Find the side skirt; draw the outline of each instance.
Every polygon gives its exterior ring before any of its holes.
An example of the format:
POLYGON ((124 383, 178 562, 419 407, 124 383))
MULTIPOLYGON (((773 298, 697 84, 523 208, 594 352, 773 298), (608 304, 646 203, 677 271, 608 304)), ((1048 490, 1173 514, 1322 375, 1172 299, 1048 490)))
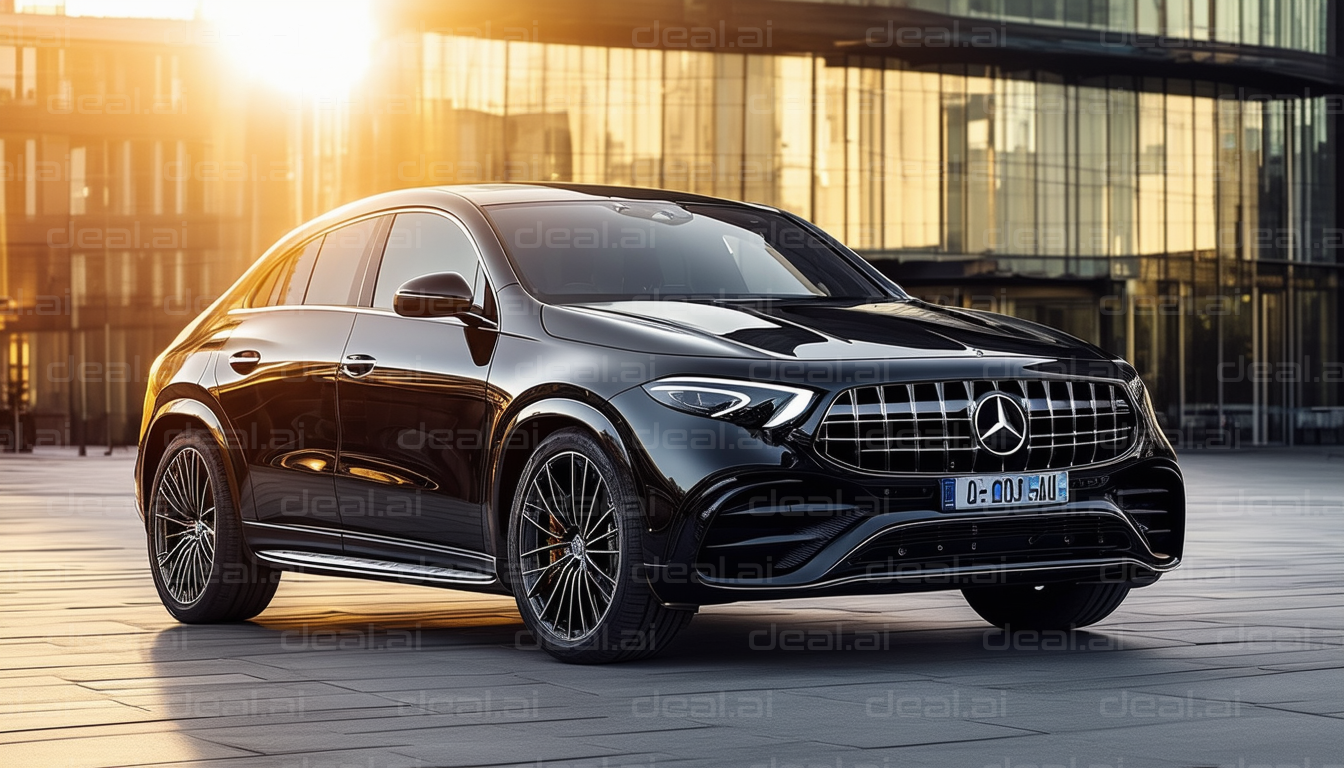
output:
POLYGON ((429 565, 396 562, 332 554, 272 549, 262 549, 252 553, 261 561, 285 570, 443 587, 464 588, 486 591, 501 591, 497 577, 490 574, 429 565))

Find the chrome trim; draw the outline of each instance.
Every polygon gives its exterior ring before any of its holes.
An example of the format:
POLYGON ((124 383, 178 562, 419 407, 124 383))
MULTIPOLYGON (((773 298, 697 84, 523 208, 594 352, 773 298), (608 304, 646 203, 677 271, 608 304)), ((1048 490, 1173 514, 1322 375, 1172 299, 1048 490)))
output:
POLYGON ((340 372, 350 378, 359 379, 371 374, 377 367, 377 359, 367 354, 351 354, 344 357, 338 367, 340 372), (356 370, 356 368, 362 368, 368 366, 363 370, 356 370))
POLYGON ((338 530, 322 528, 314 526, 300 526, 276 524, 250 520, 242 520, 244 527, 256 527, 299 532, 329 536, 341 537, 344 533, 338 530))
MULTIPOLYGON (((422 213, 433 214, 449 220, 460 229, 472 245, 478 268, 486 274, 486 290, 496 294, 492 287, 495 281, 478 240, 467 225, 455 213, 426 204, 414 204, 364 213, 335 223, 290 245, 284 242, 295 232, 290 232, 262 255, 226 293, 226 295, 256 271, 267 267, 316 239, 349 225, 375 218, 390 217, 405 213, 422 213), (283 255, 270 258, 276 251, 283 255)), ((391 309, 356 306, 296 304, 255 307, 240 306, 229 310, 228 315, 244 315, 252 313, 288 309, 318 309, 362 312, 395 315, 391 309)), ((360 260, 364 270, 361 278, 361 296, 370 279, 375 285, 384 253, 378 252, 370 255, 368 261, 360 260), (373 269, 375 259, 378 269, 373 269)), ((469 327, 458 318, 407 318, 423 320, 455 320, 464 327, 469 327)))
MULTIPOLYGON (((880 393, 883 386, 907 386, 913 400, 913 386, 921 384, 935 384, 959 381, 963 384, 984 380, 994 383, 996 390, 998 381, 1066 382, 1113 385, 1127 392, 1133 383, 1120 379, 1044 375, 1035 377, 1012 377, 997 379, 968 379, 942 378, 854 385, 837 391, 821 411, 821 418, 811 436, 811 453, 825 465, 850 473, 871 477, 894 478, 964 477, 995 473, 995 470, 975 471, 886 471, 867 469, 848 464, 831 457, 817 444, 825 440, 820 435, 828 416, 838 400, 850 391, 866 387, 877 387, 880 393)), ((1148 433, 1154 428, 1146 417, 1131 405, 1134 421, 1131 444, 1125 452, 1107 460, 1052 468, 1062 470, 1088 470, 1111 466, 1133 458, 1145 444, 1148 433)), ((971 436, 972 467, 980 448, 978 440, 971 436)), ((968 399, 974 401, 973 390, 968 389, 968 399)), ((1053 453, 1053 432, 1044 435, 1052 438, 1051 452, 1053 453)), ((1028 410, 1027 415, 1030 424, 1031 414, 1028 410)), ((1045 470, 1022 470, 1028 472, 1045 470)), ((916 452, 920 445, 916 442, 916 452)))
MULTIPOLYGON (((974 400, 967 408, 968 419, 971 436, 980 446, 990 453, 1001 458, 1006 458, 1014 455, 1024 447, 1030 449, 1031 427, 1029 411, 1012 395, 996 388, 974 400), (986 439, 1001 429, 1006 429, 1017 437, 1017 443, 1008 451, 999 451, 989 445, 986 439), (996 402, 998 410, 997 419, 988 434, 982 433, 979 419, 981 411, 991 400, 996 402), (1023 425, 1020 434, 1011 422, 1003 405, 1004 401, 1008 402, 1022 418, 1023 425)), ((946 433, 949 421, 946 414, 946 404, 941 383, 935 383, 943 416, 943 451, 950 450, 946 433)), ((1053 464, 1053 439, 1052 439, 1050 456, 1047 460, 1047 465, 1053 464)), ((1047 433, 1047 437, 1054 437, 1054 433, 1047 433)), ((1052 422, 1054 418, 1052 410, 1051 415, 1052 422)))
POLYGON ((304 311, 309 310, 342 312, 390 317, 396 317, 408 320, 440 322, 461 327, 467 327, 466 323, 457 316, 430 318, 411 318, 396 314, 394 310, 383 308, 337 305, 280 305, 260 307, 240 308, 229 310, 228 314, 232 316, 247 316, 258 314, 286 311, 304 311))
POLYGON ((490 330, 498 330, 499 323, 472 312, 466 312, 459 315, 436 317, 409 317, 397 314, 394 310, 383 308, 336 305, 277 305, 265 307, 237 308, 228 311, 230 316, 242 316, 283 311, 291 311, 314 310, 344 312, 356 314, 398 318, 411 321, 432 322, 463 328, 481 327, 490 330), (473 326, 461 318, 468 317, 478 322, 480 326, 473 326))
POLYGON ((277 524, 244 519, 244 526, 250 526, 329 536, 345 537, 378 543, 388 544, 458 556, 482 561, 493 566, 497 560, 494 556, 453 547, 373 534, 349 532, 344 530, 325 528, 317 526, 304 526, 277 524))
POLYGON ((487 585, 495 583, 497 578, 493 575, 463 570, 417 564, 401 563, 341 555, 301 552, 289 550, 259 550, 254 553, 257 558, 273 564, 312 568, 356 575, 371 575, 399 577, 428 582, 455 584, 487 585))

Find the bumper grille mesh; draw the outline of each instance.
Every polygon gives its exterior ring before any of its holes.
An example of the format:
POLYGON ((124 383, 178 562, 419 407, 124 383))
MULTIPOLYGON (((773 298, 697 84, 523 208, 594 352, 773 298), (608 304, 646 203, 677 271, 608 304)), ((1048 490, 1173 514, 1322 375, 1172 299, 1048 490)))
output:
POLYGON ((949 522, 937 525, 897 528, 876 539, 847 558, 843 568, 844 574, 896 572, 922 569, 1030 563, 1053 559, 1097 559, 1129 554, 1145 560, 1151 560, 1141 546, 1136 548, 1129 527, 1115 517, 1081 515, 1077 516, 1030 516, 974 522, 949 522))
POLYGON ((1135 413, 1126 390, 1112 383, 1068 380, 970 380, 860 386, 845 391, 835 400, 824 417, 815 442, 818 451, 831 460, 854 469, 873 473, 1037 471, 1085 466, 1114 459, 1126 453, 1135 441, 1135 413), (1006 393, 1021 403, 1028 417, 1028 438, 1025 446, 1010 456, 999 456, 982 447, 974 434, 972 419, 976 400, 993 390, 1006 393))

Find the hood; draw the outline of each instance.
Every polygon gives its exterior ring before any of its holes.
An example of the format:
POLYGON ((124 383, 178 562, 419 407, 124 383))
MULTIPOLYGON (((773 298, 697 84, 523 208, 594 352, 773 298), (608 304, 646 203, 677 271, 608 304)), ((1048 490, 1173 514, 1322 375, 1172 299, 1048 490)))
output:
POLYGON ((814 301, 738 302, 625 301, 576 305, 546 305, 541 316, 546 331, 557 338, 622 349, 660 354, 810 360, 860 360, 914 358, 958 358, 988 356, 1025 356, 1047 359, 1110 360, 1110 356, 1090 344, 1041 325, 991 313, 942 307, 914 300, 847 302, 814 301))

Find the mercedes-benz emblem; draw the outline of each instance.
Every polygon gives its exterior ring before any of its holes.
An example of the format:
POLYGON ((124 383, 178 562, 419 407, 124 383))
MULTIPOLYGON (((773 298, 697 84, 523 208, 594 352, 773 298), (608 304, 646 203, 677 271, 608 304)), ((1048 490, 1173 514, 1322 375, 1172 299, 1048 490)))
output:
POLYGON ((980 445, 995 455, 1008 456, 1020 450, 1027 441, 1028 421, 1025 411, 1017 400, 1005 393, 996 391, 985 394, 977 401, 973 417, 975 433, 980 445))

